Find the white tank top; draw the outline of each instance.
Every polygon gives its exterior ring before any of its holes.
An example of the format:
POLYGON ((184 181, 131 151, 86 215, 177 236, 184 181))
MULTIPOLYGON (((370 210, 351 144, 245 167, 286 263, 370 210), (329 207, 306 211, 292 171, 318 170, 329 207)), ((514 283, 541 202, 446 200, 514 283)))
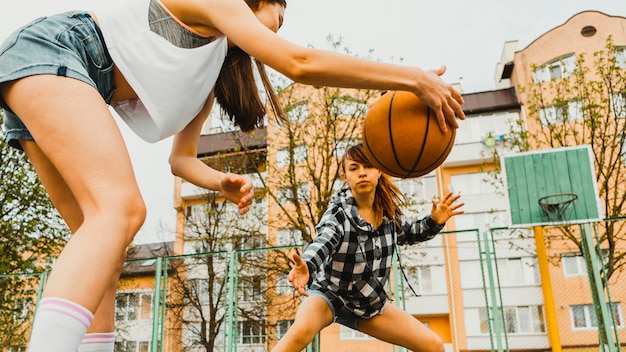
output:
MULTIPOLYGON (((136 134, 147 142, 153 143, 178 133, 199 113, 214 86, 225 58, 228 48, 227 37, 221 36, 213 39, 199 36, 179 23, 180 29, 187 31, 198 39, 211 42, 192 48, 185 48, 172 43, 163 36, 151 30, 149 22, 149 10, 154 10, 154 1, 144 0, 127 0, 123 6, 110 6, 95 12, 101 30, 108 50, 115 64, 138 95, 139 99, 112 103, 112 107, 136 134)), ((159 7, 163 11, 167 12, 163 7, 159 7)))

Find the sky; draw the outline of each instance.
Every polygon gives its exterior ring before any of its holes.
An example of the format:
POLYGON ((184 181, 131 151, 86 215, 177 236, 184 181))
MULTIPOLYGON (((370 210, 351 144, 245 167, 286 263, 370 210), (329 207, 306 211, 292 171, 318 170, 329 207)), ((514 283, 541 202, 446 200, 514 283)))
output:
MULTIPOLYGON (((450 84, 459 83, 468 91, 490 90, 494 88, 495 69, 500 59, 504 44, 509 41, 518 41, 521 50, 542 34, 562 24, 580 11, 595 10, 616 16, 626 16, 626 2, 621 0, 378 0, 288 0, 284 23, 278 34, 296 44, 331 50, 327 37, 340 38, 353 55, 366 56, 373 49, 373 58, 381 61, 414 66, 430 70, 446 64, 447 70, 442 79, 450 84)), ((138 182, 148 208, 148 218, 135 240, 135 244, 173 240, 175 217, 173 206, 174 179, 167 163, 172 138, 151 145, 139 139, 118 119, 118 123, 125 137, 138 182)), ((4 39, 16 28, 37 17, 68 10, 88 10, 104 6, 118 6, 129 0, 3 0, 0 4, 0 39, 4 39)))

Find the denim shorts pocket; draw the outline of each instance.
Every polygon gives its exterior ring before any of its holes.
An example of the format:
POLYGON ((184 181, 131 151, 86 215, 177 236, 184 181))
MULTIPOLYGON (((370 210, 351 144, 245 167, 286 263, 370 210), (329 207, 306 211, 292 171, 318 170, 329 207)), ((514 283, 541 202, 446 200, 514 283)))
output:
POLYGON ((75 19, 76 23, 72 31, 76 38, 80 40, 83 48, 89 59, 91 64, 93 67, 104 71, 113 69, 112 63, 108 60, 108 56, 99 38, 95 29, 95 26, 89 17, 83 12, 73 12, 68 14, 69 18, 75 19))
POLYGON ((0 45, 0 56, 9 49, 15 45, 19 37, 23 30, 42 21, 48 17, 40 17, 31 21, 25 25, 16 30, 5 39, 0 45))

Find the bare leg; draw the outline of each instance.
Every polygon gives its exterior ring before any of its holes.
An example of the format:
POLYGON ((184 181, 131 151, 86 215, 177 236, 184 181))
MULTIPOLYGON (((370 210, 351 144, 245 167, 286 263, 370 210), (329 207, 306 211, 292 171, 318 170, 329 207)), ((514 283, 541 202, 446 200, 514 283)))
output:
MULTIPOLYGON (((46 189, 51 200, 57 210, 65 221, 72 233, 77 232, 83 222, 84 218, 78 202, 65 182, 54 166, 43 153, 36 143, 29 141, 21 141, 22 146, 38 174, 42 183, 46 189)), ((88 333, 102 332, 106 333, 114 331, 114 320, 115 300, 117 285, 117 280, 111 280, 111 284, 100 305, 97 309, 94 315, 94 319, 88 330, 88 333)), ((114 277, 119 277, 120 273, 114 277)))
POLYGON ((394 305, 388 304, 381 314, 370 319, 366 319, 360 320, 358 326, 360 331, 381 340, 404 347, 416 352, 444 352, 445 350, 441 338, 411 315, 394 305))
POLYGON ((325 300, 318 296, 309 296, 302 301, 297 311, 294 323, 288 330, 286 334, 281 338, 271 352, 279 352, 292 351, 297 352, 301 351, 312 341, 316 334, 331 323, 333 318, 330 308, 325 300))
MULTIPOLYGON (((44 75, 25 78, 2 86, 2 94, 9 106, 22 119, 36 139, 38 147, 71 192, 82 213, 83 221, 66 246, 57 261, 44 291, 44 296, 61 297, 77 303, 94 313, 113 284, 117 280, 123 264, 125 250, 145 219, 145 207, 136 182, 126 147, 117 126, 106 105, 95 89, 83 82, 68 78, 44 75)), ((59 180, 56 176, 51 175, 46 167, 39 167, 38 173, 43 180, 59 180)), ((54 181, 47 181, 52 193, 56 193, 54 181)), ((70 219, 71 226, 75 226, 76 219, 70 219)), ((36 158, 35 152, 28 156, 36 158)))

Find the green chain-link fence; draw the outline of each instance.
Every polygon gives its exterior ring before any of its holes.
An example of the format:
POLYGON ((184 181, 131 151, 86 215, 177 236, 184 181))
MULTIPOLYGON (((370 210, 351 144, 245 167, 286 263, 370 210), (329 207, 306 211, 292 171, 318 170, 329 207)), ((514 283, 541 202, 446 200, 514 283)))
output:
MULTIPOLYGON (((626 281, 621 279, 622 270, 619 266, 609 272, 604 264, 619 263, 617 255, 624 255, 623 241, 612 243, 602 236, 606 228, 624 225, 623 219, 596 224, 576 225, 573 232, 582 245, 577 246, 557 228, 468 230, 443 233, 430 241, 413 246, 399 248, 399 261, 395 260, 389 290, 392 302, 408 311, 442 337, 448 351, 487 351, 543 350, 594 351, 621 351, 620 342, 625 340, 623 308, 626 297, 626 281)), ((149 274, 122 276, 116 310, 117 338, 116 351, 150 352, 165 351, 268 351, 291 325, 301 298, 295 293, 287 279, 290 263, 288 255, 301 247, 273 247, 140 259, 135 263, 153 268, 149 274)), ((1 350, 23 351, 35 306, 47 274, 0 275, 1 292, 1 350)), ((399 351, 403 350, 333 323, 321 332, 309 347, 308 351, 399 351)))

